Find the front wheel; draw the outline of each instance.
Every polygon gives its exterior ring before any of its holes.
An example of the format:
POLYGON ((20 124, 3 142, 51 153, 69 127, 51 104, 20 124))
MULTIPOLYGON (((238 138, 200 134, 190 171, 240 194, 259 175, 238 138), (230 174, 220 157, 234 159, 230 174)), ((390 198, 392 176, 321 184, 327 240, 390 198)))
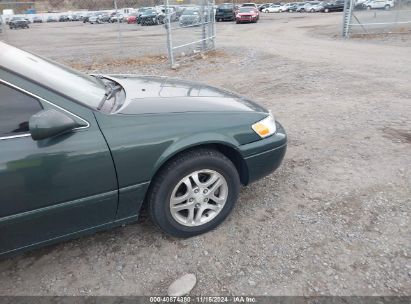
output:
POLYGON ((184 153, 178 156, 163 168, 156 177, 151 185, 148 197, 149 211, 152 219, 164 232, 177 237, 190 237, 210 231, 220 224, 232 210, 238 197, 240 182, 236 168, 228 158, 218 151, 209 149, 199 149, 184 153))
POLYGON ((391 6, 390 8, 390 5, 387 4, 385 7, 385 10, 390 10, 391 6))
POLYGON ((328 13, 329 11, 329 9, 327 8, 323 10, 325 11, 323 12, 328 13))

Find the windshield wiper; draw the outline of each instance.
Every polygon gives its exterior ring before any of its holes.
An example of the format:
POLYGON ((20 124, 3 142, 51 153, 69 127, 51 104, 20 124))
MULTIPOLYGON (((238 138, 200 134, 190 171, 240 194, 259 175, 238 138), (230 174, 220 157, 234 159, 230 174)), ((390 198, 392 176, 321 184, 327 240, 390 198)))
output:
POLYGON ((115 85, 113 86, 107 85, 106 87, 106 91, 104 95, 97 108, 97 110, 101 110, 101 109, 106 101, 112 98, 114 94, 122 89, 123 88, 119 85, 115 85))
POLYGON ((105 86, 106 86, 105 82, 102 80, 104 79, 103 75, 99 74, 92 74, 89 76, 91 76, 97 80, 97 81, 105 86))

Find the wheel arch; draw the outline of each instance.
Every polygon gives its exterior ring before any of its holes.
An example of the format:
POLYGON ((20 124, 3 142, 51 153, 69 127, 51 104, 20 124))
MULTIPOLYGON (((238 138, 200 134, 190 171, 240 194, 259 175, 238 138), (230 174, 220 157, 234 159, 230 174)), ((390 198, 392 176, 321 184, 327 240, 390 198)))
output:
POLYGON ((245 161, 236 147, 232 143, 220 141, 208 141, 206 142, 200 142, 174 149, 168 153, 164 153, 157 163, 153 172, 151 180, 155 179, 159 172, 169 163, 174 159, 183 153, 194 150, 201 149, 212 149, 218 151, 228 158, 234 165, 239 175, 240 180, 242 185, 248 185, 249 176, 248 169, 245 161))

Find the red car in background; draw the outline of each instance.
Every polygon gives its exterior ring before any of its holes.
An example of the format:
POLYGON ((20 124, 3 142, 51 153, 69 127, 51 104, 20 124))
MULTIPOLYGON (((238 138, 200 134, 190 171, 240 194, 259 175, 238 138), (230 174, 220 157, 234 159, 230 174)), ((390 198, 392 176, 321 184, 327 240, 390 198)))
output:
POLYGON ((246 22, 251 23, 255 23, 258 21, 259 17, 259 10, 253 7, 240 7, 236 14, 236 24, 246 22))
POLYGON ((129 24, 133 24, 137 23, 137 16, 136 14, 132 14, 128 16, 127 19, 127 23, 129 24))

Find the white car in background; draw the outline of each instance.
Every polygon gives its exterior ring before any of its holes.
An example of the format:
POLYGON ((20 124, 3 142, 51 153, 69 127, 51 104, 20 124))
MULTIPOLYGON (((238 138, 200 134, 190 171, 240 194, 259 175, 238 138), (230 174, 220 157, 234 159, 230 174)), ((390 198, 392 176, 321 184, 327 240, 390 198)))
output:
POLYGON ((280 11, 281 6, 279 5, 270 5, 270 6, 264 9, 263 12, 268 13, 279 13, 280 11))
POLYGON ((309 2, 304 5, 304 10, 307 12, 313 13, 321 11, 323 8, 323 2, 313 1, 314 2, 309 2))
POLYGON ((254 3, 244 3, 240 6, 243 7, 252 7, 258 9, 257 5, 254 3))
POLYGON ((279 12, 288 12, 290 8, 291 7, 296 3, 287 3, 285 4, 281 6, 280 5, 279 12))
POLYGON ((366 9, 368 10, 375 9, 383 9, 388 10, 394 7, 394 0, 371 0, 367 1, 363 4, 366 9))

